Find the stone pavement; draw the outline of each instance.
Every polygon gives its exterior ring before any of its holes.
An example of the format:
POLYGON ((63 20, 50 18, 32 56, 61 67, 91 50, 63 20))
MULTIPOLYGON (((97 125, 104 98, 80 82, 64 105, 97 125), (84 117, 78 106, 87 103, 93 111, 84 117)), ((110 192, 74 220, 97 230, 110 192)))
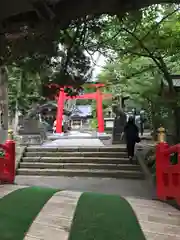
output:
POLYGON ((87 132, 88 133, 82 133, 78 131, 70 131, 66 137, 66 135, 62 136, 59 134, 53 134, 48 137, 51 140, 46 142, 41 146, 44 147, 59 147, 57 146, 64 147, 78 147, 91 146, 95 147, 104 146, 104 144, 97 138, 92 136, 92 134, 87 132), (54 141, 53 139, 54 136, 54 141))
MULTIPOLYGON (((46 186, 56 188, 63 189, 67 189, 77 191, 91 191, 104 193, 117 194, 125 196, 135 196, 150 199, 154 196, 154 189, 151 189, 145 180, 140 180, 118 179, 103 178, 79 177, 68 177, 34 176, 16 176, 16 183, 24 185, 46 186)), ((62 139, 54 140, 49 143, 46 143, 42 146, 53 147, 61 146, 64 147, 80 147, 84 146, 91 147, 107 147, 110 145, 105 146, 98 138, 83 139, 83 133, 78 132, 74 132, 72 135, 78 136, 82 136, 82 138, 72 139, 71 138, 67 139, 62 139)), ((121 144, 119 148, 124 146, 121 144)), ((117 144, 112 146, 117 147, 117 144)), ((87 132, 86 135, 90 135, 87 132)))
MULTIPOLYGON (((56 134, 50 134, 48 137, 49 141, 46 141, 42 146, 52 147, 55 146, 55 147, 60 146, 65 147, 74 146, 78 147, 82 146, 89 146, 94 147, 108 145, 112 145, 112 140, 110 135, 105 133, 101 135, 105 137, 104 139, 102 136, 101 140, 97 137, 97 133, 93 135, 93 134, 94 133, 90 132, 70 131, 67 136, 65 133, 64 135, 56 134)), ((140 137, 142 138, 141 144, 145 145, 148 144, 152 142, 151 139, 150 133, 144 133, 144 135, 140 137)))
POLYGON ((71 224, 76 206, 81 193, 79 192, 61 191, 63 192, 57 192, 45 205, 31 226, 24 240, 52 240, 50 239, 59 240, 67 240, 70 230, 71 224))
MULTIPOLYGON (((83 192, 62 191, 55 194, 45 205, 32 224, 24 239, 27 240, 48 240, 55 239, 67 240, 68 237, 73 216, 78 200, 82 193, 83 192)), ((180 240, 180 212, 172 207, 164 203, 156 201, 148 200, 132 197, 125 197, 132 207, 139 221, 141 227, 145 234, 147 240, 180 240)), ((0 198, 7 194, 24 186, 10 185, 0 185, 0 198)))
MULTIPOLYGON (((48 240, 54 237, 54 240, 58 239, 67 240, 74 211, 81 192, 90 191, 111 194, 117 194, 126 198, 134 209, 142 228, 145 233, 147 240, 169 240, 167 239, 175 240, 180 239, 180 212, 167 204, 160 202, 151 200, 154 192, 145 180, 137 180, 101 178, 65 177, 26 176, 16 176, 16 183, 20 185, 37 186, 43 186, 64 189, 65 191, 60 192, 50 199, 32 225, 25 239, 28 240, 48 240)), ((77 139, 68 139, 54 140, 51 144, 45 146, 74 146, 78 147, 85 146, 103 146, 104 144, 98 139, 84 139, 79 138, 77 139)), ((147 144, 143 141, 142 141, 141 145, 147 144)), ((1 189, 0 187, 0 198, 1 196, 1 189)))
POLYGON ((98 139, 89 139, 79 138, 77 139, 61 139, 55 140, 51 142, 44 143, 42 146, 43 147, 56 147, 60 146, 65 147, 85 147, 83 146, 95 147, 104 146, 104 144, 98 139))
POLYGON ((154 189, 151 189, 151 188, 145 180, 139 180, 121 179, 107 178, 75 177, 58 177, 32 176, 16 176, 16 183, 22 185, 34 186, 38 186, 51 187, 59 189, 66 189, 74 191, 84 191, 97 192, 111 194, 117 194, 123 196, 133 196, 141 198, 150 199, 151 199, 154 194, 154 189))

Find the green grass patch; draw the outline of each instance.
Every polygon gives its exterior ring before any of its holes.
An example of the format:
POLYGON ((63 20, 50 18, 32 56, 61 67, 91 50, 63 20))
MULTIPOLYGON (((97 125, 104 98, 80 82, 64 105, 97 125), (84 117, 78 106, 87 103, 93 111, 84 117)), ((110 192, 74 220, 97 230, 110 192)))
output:
POLYGON ((130 205, 126 200, 118 196, 112 195, 107 195, 92 193, 83 193, 80 198, 77 205, 74 216, 69 237, 69 240, 144 240, 146 239, 141 229, 135 214, 130 205))
POLYGON ((41 210, 46 202, 58 191, 57 189, 34 187, 29 187, 27 188, 19 189, 7 195, 0 199, 0 240, 23 240, 25 235, 33 221, 41 210))

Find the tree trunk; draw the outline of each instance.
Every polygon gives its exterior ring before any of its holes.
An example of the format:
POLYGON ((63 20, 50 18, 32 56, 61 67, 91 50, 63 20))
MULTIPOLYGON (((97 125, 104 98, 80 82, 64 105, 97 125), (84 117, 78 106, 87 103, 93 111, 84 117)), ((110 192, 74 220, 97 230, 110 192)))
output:
POLYGON ((0 143, 2 143, 7 139, 8 135, 8 77, 7 70, 5 66, 0 66, 0 111, 1 115, 0 132, 0 143))
POLYGON ((16 104, 15 113, 14 124, 13 129, 14 127, 14 133, 17 134, 19 122, 19 112, 20 114, 19 109, 19 100, 21 93, 22 84, 23 78, 23 72, 21 69, 21 72, 19 82, 17 82, 17 89, 16 104))

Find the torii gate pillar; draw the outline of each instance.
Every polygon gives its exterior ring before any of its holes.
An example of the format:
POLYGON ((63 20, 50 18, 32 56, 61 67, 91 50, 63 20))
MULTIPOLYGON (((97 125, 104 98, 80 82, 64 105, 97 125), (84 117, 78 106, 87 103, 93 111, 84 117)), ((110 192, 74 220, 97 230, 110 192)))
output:
POLYGON ((57 112, 56 119, 56 133, 60 133, 64 132, 62 130, 63 117, 64 103, 65 97, 64 88, 60 88, 58 102, 57 112))
POLYGON ((103 111, 103 107, 102 94, 99 88, 97 88, 96 93, 97 94, 96 103, 97 118, 98 124, 98 131, 99 133, 103 133, 104 131, 104 122, 103 111))

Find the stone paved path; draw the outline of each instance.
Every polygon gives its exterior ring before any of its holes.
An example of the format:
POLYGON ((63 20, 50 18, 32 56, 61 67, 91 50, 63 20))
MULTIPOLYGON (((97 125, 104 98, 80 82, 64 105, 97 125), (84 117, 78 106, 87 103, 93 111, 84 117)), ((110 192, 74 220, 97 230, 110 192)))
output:
POLYGON ((18 189, 23 188, 25 187, 22 185, 0 185, 0 198, 1 198, 10 193, 18 189))
POLYGON ((68 238, 69 233, 74 213, 77 203, 78 200, 81 194, 80 192, 76 192, 62 191, 64 192, 59 192, 54 195, 47 203, 37 217, 30 228, 25 238, 25 240, 33 240, 37 239, 40 240, 52 240, 50 239, 59 240, 67 240, 68 238))
MULTIPOLYGON (((72 220, 76 205, 81 194, 81 192, 62 191, 55 194, 45 205, 31 226, 24 240, 60 240, 67 240, 69 233, 72 220)), ((148 200, 132 197, 126 197, 127 200, 131 205, 137 216, 141 226, 146 236, 146 240, 180 240, 180 212, 174 208, 164 203, 156 201, 148 200)), ((7 194, 19 188, 21 188, 24 186, 12 185, 0 185, 0 198, 7 194)))
POLYGON ((154 194, 153 189, 148 185, 147 181, 143 180, 120 179, 108 178, 83 177, 68 177, 34 176, 16 176, 16 183, 20 185, 41 186, 50 187, 60 189, 66 189, 74 191, 79 191, 83 192, 84 191, 97 192, 109 194, 117 194, 123 196, 133 196, 147 199, 151 199, 154 194))
POLYGON ((73 146, 77 147, 81 147, 86 146, 95 147, 104 146, 104 145, 101 140, 95 137, 93 137, 92 132, 88 132, 84 133, 77 131, 70 131, 67 136, 65 135, 61 136, 58 134, 53 134, 47 137, 53 141, 51 141, 47 142, 42 145, 44 147, 54 147, 58 146, 65 147, 73 147, 73 146), (57 140, 53 140, 53 136, 54 138, 57 140), (59 139, 56 139, 58 137, 59 135, 59 139))
POLYGON ((89 139, 79 138, 77 139, 63 139, 53 140, 52 142, 46 143, 43 144, 42 147, 56 147, 60 146, 65 147, 63 146, 68 147, 80 147, 84 146, 95 147, 104 146, 104 144, 98 139, 89 139))
POLYGON ((128 198, 129 197, 126 198, 131 205, 136 214, 136 215, 143 230, 147 239, 148 240, 176 240, 180 239, 180 211, 179 211, 172 207, 164 203, 157 201, 148 200, 136 198, 128 198))

